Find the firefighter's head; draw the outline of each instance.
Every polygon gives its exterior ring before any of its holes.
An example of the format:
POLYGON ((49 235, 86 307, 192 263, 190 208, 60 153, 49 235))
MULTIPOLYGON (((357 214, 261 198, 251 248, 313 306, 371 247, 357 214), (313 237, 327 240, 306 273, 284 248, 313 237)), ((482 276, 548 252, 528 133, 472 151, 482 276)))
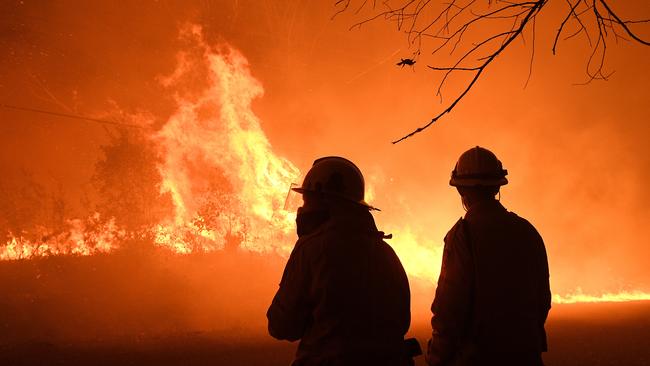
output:
POLYGON ((333 207, 352 205, 352 206, 361 207, 371 210, 376 209, 365 202, 365 183, 363 175, 357 166, 349 160, 342 157, 334 156, 327 156, 315 160, 311 168, 305 177, 301 187, 291 188, 295 191, 302 194, 305 209, 318 208, 325 206, 329 207, 333 207))
POLYGON ((301 236, 312 232, 319 227, 331 217, 346 212, 357 210, 369 210, 376 209, 365 202, 365 185, 363 175, 357 166, 345 158, 333 156, 316 159, 300 187, 292 188, 292 190, 301 194, 303 199, 303 206, 298 209, 296 220, 298 236, 301 236))
POLYGON ((509 182, 506 178, 507 170, 503 169, 502 164, 492 152, 482 147, 477 146, 468 150, 461 155, 451 174, 450 185, 456 187, 462 198, 463 203, 467 208, 477 201, 494 199, 499 192, 500 186, 505 185, 509 182))

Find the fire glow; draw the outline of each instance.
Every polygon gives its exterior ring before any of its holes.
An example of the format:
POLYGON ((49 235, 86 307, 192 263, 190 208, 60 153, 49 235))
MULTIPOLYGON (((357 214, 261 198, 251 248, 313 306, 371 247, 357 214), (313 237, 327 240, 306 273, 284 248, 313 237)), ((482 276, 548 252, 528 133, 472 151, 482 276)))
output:
POLYGON ((191 252, 190 245, 176 234, 189 230, 191 240, 200 239, 207 250, 222 248, 227 235, 239 236, 243 249, 263 252, 275 248, 260 243, 287 243, 293 226, 293 216, 282 209, 287 188, 299 175, 298 169, 290 162, 274 154, 257 118, 251 109, 252 101, 264 93, 261 84, 251 76, 246 59, 237 51, 227 47, 221 52, 216 52, 203 42, 200 29, 195 26, 186 30, 185 36, 194 40, 201 56, 198 60, 192 60, 180 53, 177 71, 162 82, 170 88, 198 67, 206 67, 210 85, 199 95, 189 99, 179 97, 178 110, 155 137, 163 146, 164 160, 160 170, 163 181, 163 191, 171 193, 175 211, 174 221, 157 226, 156 244, 169 247, 181 253, 191 252), (222 172, 230 186, 228 191, 216 198, 210 190, 214 171, 222 172), (209 225, 199 213, 206 208, 206 204, 218 204, 213 209, 214 217, 209 225), (192 170, 188 162, 201 161, 201 171, 192 170))
POLYGON ((557 294, 553 295, 553 302, 558 303, 587 303, 610 302, 646 301, 650 299, 650 294, 639 291, 623 291, 615 293, 606 293, 597 295, 585 294, 579 287, 574 293, 563 295, 557 294))
MULTIPOLYGON (((236 50, 227 46, 214 47, 205 43, 199 26, 189 26, 181 32, 192 50, 178 53, 176 70, 169 76, 161 78, 160 82, 170 90, 180 90, 195 77, 195 70, 203 70, 208 83, 199 92, 175 93, 177 109, 161 128, 147 137, 158 148, 161 158, 158 168, 161 178, 161 195, 170 195, 174 212, 156 225, 134 232, 118 227, 114 219, 95 213, 86 219, 68 220, 69 231, 53 235, 47 228, 39 228, 40 240, 27 239, 19 234, 13 235, 0 249, 0 260, 16 260, 55 255, 93 255, 118 250, 124 240, 138 238, 151 241, 155 245, 181 255, 222 249, 232 240, 243 250, 287 256, 295 239, 294 232, 295 213, 285 211, 283 206, 290 184, 299 180, 300 172, 293 163, 275 154, 251 106, 252 101, 263 94, 262 85, 251 74, 247 60, 236 50)), ((410 226, 396 223, 395 238, 391 242, 411 276, 433 282, 437 278, 441 260, 441 244, 425 238, 410 226)), ((650 300, 650 294, 637 291, 595 295, 578 292, 553 298, 556 303, 650 300)), ((382 187, 372 187, 375 195, 382 187)))

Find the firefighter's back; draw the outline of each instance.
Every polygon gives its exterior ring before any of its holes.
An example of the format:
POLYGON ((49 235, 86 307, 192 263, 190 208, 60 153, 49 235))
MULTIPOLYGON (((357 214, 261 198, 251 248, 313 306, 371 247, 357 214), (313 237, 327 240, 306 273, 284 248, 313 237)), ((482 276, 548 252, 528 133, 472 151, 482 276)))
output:
POLYGON ((315 356, 337 365, 355 364, 359 360, 387 360, 391 358, 403 360, 403 338, 410 324, 410 306, 408 281, 402 266, 391 247, 382 240, 382 233, 378 232, 368 212, 359 212, 341 217, 333 217, 304 247, 305 257, 309 258, 312 276, 310 291, 314 307, 312 314, 313 320, 301 341, 298 353, 305 361, 315 356))
POLYGON ((548 287, 548 269, 544 243, 536 230, 529 222, 513 213, 506 211, 496 200, 470 211, 466 218, 475 264, 475 280, 474 323, 472 329, 478 348, 486 359, 491 353, 497 356, 504 353, 525 358, 529 355, 537 355, 546 350, 546 339, 544 331, 544 324, 550 303, 550 291, 548 287))

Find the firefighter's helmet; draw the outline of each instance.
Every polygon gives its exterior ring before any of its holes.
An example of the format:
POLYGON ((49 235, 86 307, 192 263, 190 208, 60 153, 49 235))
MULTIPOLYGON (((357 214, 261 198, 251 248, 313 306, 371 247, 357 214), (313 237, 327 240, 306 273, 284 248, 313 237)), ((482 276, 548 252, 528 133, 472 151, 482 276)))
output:
POLYGON ((305 177, 301 187, 292 188, 292 190, 302 194, 308 192, 319 193, 340 198, 357 203, 370 209, 377 209, 365 202, 365 183, 364 178, 359 168, 352 162, 344 158, 336 156, 329 156, 316 159, 305 177))
POLYGON ((482 147, 476 146, 461 155, 452 172, 449 184, 456 187, 479 186, 500 186, 505 185, 509 182, 506 178, 507 170, 503 169, 502 164, 492 152, 482 147))

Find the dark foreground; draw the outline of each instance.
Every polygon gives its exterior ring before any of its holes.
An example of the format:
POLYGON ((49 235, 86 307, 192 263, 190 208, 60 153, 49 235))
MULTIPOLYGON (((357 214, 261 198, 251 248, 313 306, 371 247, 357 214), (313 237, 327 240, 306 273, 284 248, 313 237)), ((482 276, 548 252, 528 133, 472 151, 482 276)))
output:
MULTIPOLYGON (((87 257, 61 257, 0 263, 0 366, 25 365, 134 365, 151 366, 222 365, 269 366, 290 364, 297 344, 272 340, 266 333, 264 315, 281 275, 285 259, 268 255, 256 255, 239 251, 210 253, 188 256, 179 256, 150 251, 130 250, 111 255, 87 257)), ((544 357, 546 364, 552 366, 575 365, 650 366, 650 302, 554 305, 547 323, 550 351, 544 357)), ((416 336, 423 346, 428 338, 428 308, 434 291, 432 285, 411 280, 413 323, 410 336, 416 336)), ((423 357, 418 357, 418 365, 423 365, 423 357)))
MULTIPOLYGON (((265 339, 243 338, 237 339, 205 333, 188 333, 148 339, 136 338, 120 344, 103 344, 99 342, 84 345, 56 344, 45 342, 29 342, 5 346, 1 349, 0 364, 5 365, 219 365, 289 365, 296 345, 265 339)), ((637 366, 650 365, 650 302, 639 303, 556 305, 548 324, 550 351, 544 357, 546 365, 587 365, 591 366, 606 365, 637 366)), ((427 336, 426 326, 422 325, 413 332, 423 343, 427 336)), ((423 366, 423 359, 419 356, 418 364, 423 366)))

